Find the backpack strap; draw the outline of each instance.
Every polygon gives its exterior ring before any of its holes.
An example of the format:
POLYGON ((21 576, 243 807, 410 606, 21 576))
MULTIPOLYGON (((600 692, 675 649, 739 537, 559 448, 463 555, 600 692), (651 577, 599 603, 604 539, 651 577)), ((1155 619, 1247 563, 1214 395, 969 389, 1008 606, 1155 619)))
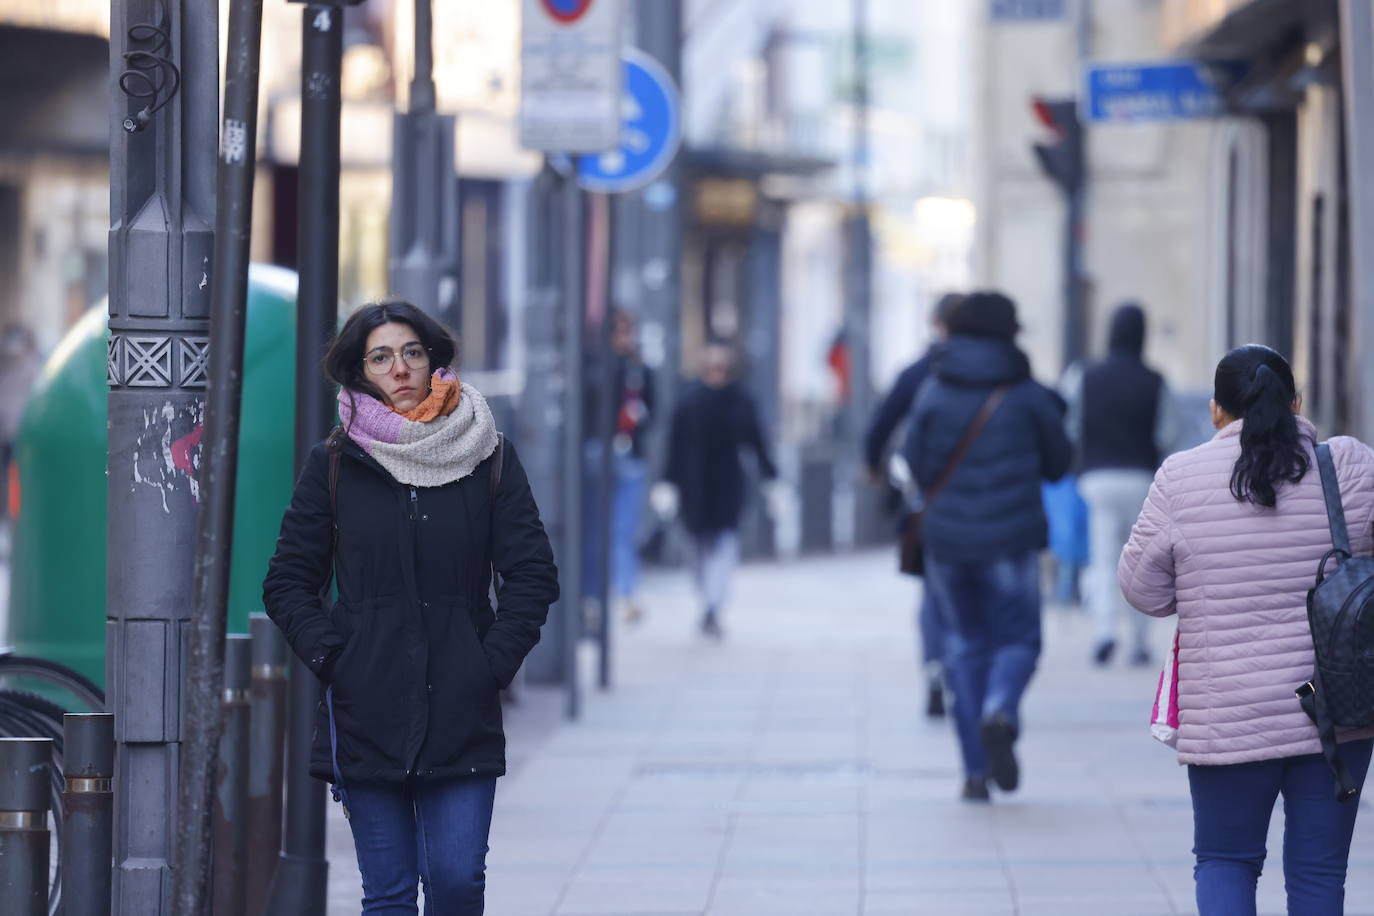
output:
POLYGON ((1336 470, 1329 443, 1320 443, 1315 450, 1324 496, 1327 516, 1331 532, 1333 546, 1350 557, 1352 553, 1341 498, 1336 470))
MULTIPOLYGON (((1352 785, 1338 751, 1335 725, 1330 716, 1322 682, 1320 660, 1318 660, 1311 680, 1300 686, 1296 691, 1301 707, 1317 729, 1323 755, 1332 773, 1336 786, 1335 795, 1337 802, 1348 802, 1357 796, 1359 790, 1352 785)), ((1333 547, 1348 557, 1352 555, 1333 457, 1328 443, 1320 443, 1315 450, 1333 547)), ((1312 612, 1312 598, 1309 592, 1308 604, 1310 616, 1312 612)))
POLYGON ((1335 797, 1338 802, 1349 802, 1358 795, 1359 789, 1352 785, 1338 750, 1335 723, 1331 720, 1322 691, 1320 668, 1319 664, 1314 667, 1313 678, 1295 690, 1301 707, 1317 728, 1323 755, 1333 776, 1335 784, 1335 797))

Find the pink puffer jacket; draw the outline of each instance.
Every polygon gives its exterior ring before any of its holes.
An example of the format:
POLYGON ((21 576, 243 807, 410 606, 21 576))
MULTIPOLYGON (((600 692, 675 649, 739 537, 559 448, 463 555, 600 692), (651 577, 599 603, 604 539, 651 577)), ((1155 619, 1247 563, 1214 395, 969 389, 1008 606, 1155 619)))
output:
MULTIPOLYGON (((1299 483, 1280 485, 1275 509, 1235 500, 1228 486, 1240 448, 1240 420, 1225 427, 1208 443, 1168 458, 1158 472, 1119 562, 1118 578, 1128 602, 1141 611, 1159 618, 1178 613, 1180 734, 1177 746, 1179 763, 1219 765, 1320 753, 1316 729, 1301 709, 1293 690, 1312 676, 1314 659, 1305 606, 1321 557, 1332 545, 1314 453, 1315 428, 1301 417, 1298 428, 1310 451, 1311 469, 1299 483)), ((1356 439, 1338 436, 1330 440, 1352 546, 1357 554, 1368 555, 1374 547, 1374 451, 1356 439)), ((1373 732, 1341 734, 1343 740, 1373 732)))

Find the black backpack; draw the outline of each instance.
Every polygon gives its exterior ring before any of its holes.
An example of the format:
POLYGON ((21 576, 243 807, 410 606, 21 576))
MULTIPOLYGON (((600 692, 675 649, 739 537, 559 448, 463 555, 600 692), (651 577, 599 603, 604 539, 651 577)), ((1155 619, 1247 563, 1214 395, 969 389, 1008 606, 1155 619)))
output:
POLYGON ((1321 558, 1314 587, 1307 594, 1307 612, 1316 658, 1313 678, 1296 690, 1304 711, 1317 726, 1323 753, 1337 783, 1336 796, 1339 801, 1351 801, 1360 791, 1351 785, 1336 747, 1335 728, 1363 728, 1374 725, 1374 557, 1353 557, 1336 474, 1329 444, 1318 445, 1316 453, 1333 545, 1321 558), (1338 563, 1328 575, 1327 565, 1334 557, 1338 563))

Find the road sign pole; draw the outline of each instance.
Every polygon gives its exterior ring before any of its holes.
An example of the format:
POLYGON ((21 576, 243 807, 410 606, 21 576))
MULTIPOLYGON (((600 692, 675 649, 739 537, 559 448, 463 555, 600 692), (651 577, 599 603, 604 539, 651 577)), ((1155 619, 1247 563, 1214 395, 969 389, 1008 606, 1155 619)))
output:
POLYGON ((107 610, 106 665, 108 710, 114 714, 116 750, 113 914, 128 916, 170 913, 183 700, 199 494, 196 463, 203 420, 210 310, 218 121, 218 20, 187 0, 112 0, 110 25, 111 111, 109 260, 107 610))
MULTIPOLYGON (((636 303, 640 310, 640 344, 645 363, 654 371, 655 415, 652 419, 649 455, 651 467, 663 467, 668 436, 668 422, 676 402, 681 370, 681 322, 680 313, 684 183, 682 165, 675 155, 658 178, 628 197, 634 208, 632 241, 622 232, 620 242, 633 242, 635 248, 617 247, 622 264, 636 275, 636 303)), ((674 85, 681 85, 682 0, 638 0, 636 23, 637 42, 643 51, 657 61, 674 85)))
MULTIPOLYGON (((324 351, 336 328, 338 305, 338 260, 342 30, 342 1, 311 3, 303 7, 302 102, 298 214, 299 288, 297 300, 295 465, 302 468, 312 447, 327 435, 334 418, 333 390, 320 369, 324 351)), ((309 775, 313 728, 321 690, 314 675, 298 657, 293 657, 290 678, 286 811, 282 850, 268 898, 267 914, 276 916, 324 912, 329 862, 325 859, 325 798, 324 785, 309 775)))

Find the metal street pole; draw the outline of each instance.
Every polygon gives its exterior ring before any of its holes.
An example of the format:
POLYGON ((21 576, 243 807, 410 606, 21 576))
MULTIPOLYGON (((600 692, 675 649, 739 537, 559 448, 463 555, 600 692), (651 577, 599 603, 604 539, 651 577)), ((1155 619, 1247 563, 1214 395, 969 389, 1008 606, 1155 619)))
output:
POLYGON ((869 219, 869 79, 867 53, 867 0, 853 0, 852 51, 854 70, 854 127, 852 141, 853 178, 845 278, 844 340, 848 350, 849 391, 842 429, 846 445, 838 487, 849 496, 853 511, 853 543, 864 543, 876 510, 876 502, 869 490, 862 485, 858 442, 871 408, 870 356, 872 241, 869 219))
MULTIPOLYGON (((1374 154, 1374 8, 1362 0, 1340 0, 1340 34, 1347 164, 1367 163, 1374 154)), ((1350 263, 1352 340, 1354 351, 1364 355, 1352 368, 1350 376, 1339 381, 1365 396, 1355 398, 1351 433, 1366 438, 1374 435, 1374 399, 1367 394, 1374 389, 1374 360, 1368 357, 1374 350, 1374 266, 1368 257, 1352 257, 1350 263)), ((1374 244, 1374 181, 1365 167, 1348 168, 1349 227, 1352 252, 1368 252, 1374 244)))
POLYGON ((256 150, 262 0, 233 0, 229 12, 223 122, 218 165, 218 185, 208 361, 209 377, 199 471, 201 510, 198 526, 188 664, 185 674, 184 720, 174 885, 176 912, 200 914, 209 899, 212 862, 212 826, 218 750, 223 723, 221 697, 224 685, 224 664, 241 405, 246 308, 256 150))
POLYGON ((455 117, 435 113, 436 95, 433 79, 432 0, 415 0, 415 71, 410 87, 409 111, 395 113, 393 124, 392 189, 389 278, 391 289, 454 330, 461 330, 462 320, 458 278, 460 264, 458 180, 455 165, 455 117))
MULTIPOLYGON (((632 263, 636 271, 641 351, 646 364, 654 373, 655 417, 651 418, 650 460, 652 467, 662 467, 667 443, 668 425, 677 396, 681 370, 681 269, 683 238, 683 200, 686 190, 681 157, 675 157, 658 179, 626 197, 638 208, 633 219, 635 249, 618 251, 619 263, 632 263)), ((656 59, 677 85, 682 86, 683 0, 639 0, 636 9, 636 41, 640 48, 656 59)))
POLYGON ((63 916, 108 916, 111 910, 111 872, 113 825, 114 724, 112 715, 105 713, 66 713, 64 717, 63 740, 63 766, 64 784, 59 859, 61 866, 61 903, 63 916))
MULTIPOLYGON (((301 469, 314 445, 328 435, 334 419, 333 391, 320 368, 325 349, 336 330, 338 307, 338 267, 342 24, 342 0, 330 3, 308 3, 303 10, 302 100, 298 214, 299 283, 297 301, 295 464, 301 469)), ((282 850, 269 894, 266 913, 275 916, 323 913, 329 865, 325 857, 325 786, 308 774, 315 714, 320 695, 318 680, 299 658, 293 657, 291 669, 287 762, 287 798, 282 850)))
POLYGON ((252 664, 249 767, 247 795, 247 824, 248 846, 245 866, 247 893, 246 904, 248 913, 257 916, 264 911, 281 841, 283 765, 290 651, 280 631, 265 613, 255 613, 249 617, 252 642, 252 664))
MULTIPOLYGON (((531 185, 526 204, 527 273, 529 288, 523 324, 526 346, 527 379, 516 418, 522 459, 555 548, 564 597, 555 605, 540 640, 528 657, 523 670, 529 683, 567 685, 563 678, 568 666, 564 643, 567 633, 565 621, 571 606, 564 546, 567 525, 560 496, 566 477, 563 431, 564 389, 561 315, 566 297, 562 289, 562 255, 564 242, 561 219, 564 180, 547 164, 531 185)), ((569 702, 570 712, 577 704, 569 702)))
POLYGON ((51 794, 50 772, 52 755, 52 740, 48 738, 0 737, 0 809, 5 815, 0 821, 0 896, 8 916, 45 916, 48 911, 49 890, 48 886, 50 847, 49 813, 51 794))
POLYGON ((115 716, 116 755, 113 914, 169 914, 172 907, 172 859, 176 825, 186 633, 190 617, 199 489, 197 453, 202 432, 210 312, 218 109, 218 19, 186 0, 111 0, 110 55, 114 97, 111 105, 108 385, 107 707, 115 716))
POLYGON ((587 431, 599 441, 598 466, 594 471, 598 483, 594 493, 598 503, 596 514, 599 524, 594 535, 598 540, 597 548, 600 624, 598 632, 598 685, 602 690, 611 687, 614 615, 612 607, 612 537, 614 502, 614 445, 620 392, 614 390, 615 358, 612 347, 614 309, 611 288, 615 263, 615 201, 610 195, 598 194, 592 197, 594 243, 589 246, 589 269, 601 274, 595 293, 600 299, 596 346, 597 362, 596 391, 593 400, 598 414, 589 421, 584 417, 587 431))
POLYGON ((561 511, 562 526, 559 563, 562 586, 558 607, 562 654, 562 679, 567 688, 567 708, 569 717, 576 717, 580 710, 580 686, 577 669, 577 655, 581 632, 582 567, 584 546, 581 541, 582 534, 584 461, 583 372, 585 317, 583 269, 586 231, 582 195, 575 174, 563 177, 562 189, 561 272, 563 323, 563 448, 564 454, 561 511))
POLYGON ((258 916, 247 910, 247 875, 246 870, 248 835, 247 787, 249 768, 249 734, 251 662, 251 636, 232 633, 226 640, 222 702, 224 727, 217 751, 215 765, 217 780, 214 789, 213 822, 214 849, 213 856, 213 916, 258 916))

